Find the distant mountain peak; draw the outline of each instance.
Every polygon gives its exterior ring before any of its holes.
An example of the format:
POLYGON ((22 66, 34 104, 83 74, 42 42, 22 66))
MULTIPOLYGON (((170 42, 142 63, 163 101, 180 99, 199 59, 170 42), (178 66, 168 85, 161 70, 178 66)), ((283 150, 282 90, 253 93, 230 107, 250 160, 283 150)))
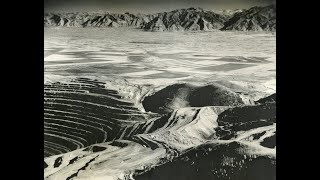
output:
POLYGON ((226 20, 224 27, 220 30, 226 30, 247 31, 275 31, 276 29, 276 10, 275 5, 268 5, 270 6, 260 7, 256 6, 242 12, 234 14, 234 16, 227 21, 226 20))
POLYGON ((189 10, 202 11, 204 11, 204 9, 199 7, 193 8, 195 7, 191 7, 186 10, 189 10))

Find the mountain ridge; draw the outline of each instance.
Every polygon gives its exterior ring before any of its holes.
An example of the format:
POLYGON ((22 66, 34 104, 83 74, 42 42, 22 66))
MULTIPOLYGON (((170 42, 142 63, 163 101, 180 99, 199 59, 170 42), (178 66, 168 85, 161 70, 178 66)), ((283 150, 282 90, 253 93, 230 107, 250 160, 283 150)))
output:
POLYGON ((274 4, 269 6, 261 7, 256 6, 246 10, 227 10, 219 12, 205 10, 201 8, 197 8, 177 9, 172 11, 152 14, 132 14, 127 12, 123 14, 106 12, 104 13, 95 12, 89 13, 80 12, 74 13, 44 13, 44 27, 55 27, 57 26, 64 27, 135 27, 147 31, 157 32, 168 31, 214 31, 218 30, 227 31, 231 30, 234 31, 276 31, 276 8, 274 4))

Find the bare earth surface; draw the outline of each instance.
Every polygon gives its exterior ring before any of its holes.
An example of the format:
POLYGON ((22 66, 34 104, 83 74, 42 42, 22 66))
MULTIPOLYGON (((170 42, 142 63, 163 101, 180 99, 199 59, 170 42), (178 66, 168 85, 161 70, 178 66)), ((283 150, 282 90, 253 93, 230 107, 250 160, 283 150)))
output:
POLYGON ((276 34, 269 32, 147 32, 132 28, 57 28, 44 28, 44 73, 45 77, 44 102, 44 153, 45 179, 169 179, 242 179, 275 179, 276 147, 275 143, 276 127, 275 99, 276 87, 276 34), (256 168, 265 173, 259 177, 255 176, 256 168), (169 174, 177 174, 175 178, 169 174))

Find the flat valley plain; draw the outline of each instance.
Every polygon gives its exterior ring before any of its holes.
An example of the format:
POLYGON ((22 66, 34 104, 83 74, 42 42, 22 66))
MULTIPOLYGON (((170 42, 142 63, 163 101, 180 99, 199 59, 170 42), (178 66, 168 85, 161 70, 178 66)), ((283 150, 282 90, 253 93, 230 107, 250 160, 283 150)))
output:
POLYGON ((146 32, 139 29, 131 28, 72 28, 56 27, 54 28, 45 28, 44 43, 44 53, 45 75, 59 75, 68 76, 72 75, 79 76, 115 76, 141 83, 157 83, 161 81, 180 82, 208 82, 218 80, 251 81, 261 83, 275 80, 276 71, 276 33, 266 32, 183 32, 146 32))

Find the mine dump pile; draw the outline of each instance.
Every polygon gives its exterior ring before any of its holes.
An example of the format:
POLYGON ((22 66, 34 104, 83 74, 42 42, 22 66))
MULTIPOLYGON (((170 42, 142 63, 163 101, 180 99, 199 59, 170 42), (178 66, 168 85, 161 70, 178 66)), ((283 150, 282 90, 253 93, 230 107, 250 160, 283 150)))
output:
POLYGON ((170 153, 173 149, 174 152, 179 154, 179 152, 191 147, 199 145, 215 137, 215 129, 218 125, 217 122, 218 114, 231 107, 222 107, 224 106, 216 107, 195 107, 181 108, 174 111, 161 118, 156 120, 155 123, 161 123, 161 126, 153 127, 151 128, 156 129, 145 134, 139 134, 132 136, 130 140, 137 142, 151 148, 160 147, 165 147, 170 153))
MULTIPOLYGON (((134 130, 134 127, 139 127, 135 124, 143 123, 150 117, 148 113, 143 113, 133 106, 133 103, 122 99, 120 95, 118 95, 117 91, 107 89, 99 82, 90 80, 88 79, 80 78, 69 83, 57 83, 45 84, 44 99, 44 130, 45 134, 44 138, 45 142, 45 156, 47 156, 64 153, 96 143, 103 142, 106 140, 111 140, 126 136, 126 132, 129 133, 134 130)), ((141 127, 141 131, 146 130, 141 127)), ((137 133, 140 131, 136 129, 137 133)))
POLYGON ((128 140, 117 140, 105 143, 96 144, 64 154, 45 158, 45 172, 47 179, 65 179, 69 177, 85 178, 89 176, 94 176, 98 178, 112 177, 114 179, 125 179, 132 177, 135 179, 186 179, 190 178, 213 179, 247 179, 251 180, 264 178, 267 179, 274 179, 275 173, 276 161, 275 148, 276 144, 275 140, 276 130, 276 102, 246 106, 234 107, 210 107, 191 107, 181 108, 165 115, 159 118, 155 118, 148 126, 152 129, 145 133, 132 135, 128 140), (264 174, 257 175, 257 169, 263 169, 264 174), (191 146, 183 146, 183 143, 190 143, 191 146), (196 141, 202 138, 204 141, 196 141))
POLYGON ((45 148, 44 171, 46 179, 84 179, 91 177, 106 179, 194 179, 198 178, 205 179, 261 179, 255 172, 258 168, 263 169, 265 179, 274 179, 276 157, 275 153, 276 141, 276 95, 267 96, 249 105, 242 102, 238 94, 226 87, 215 83, 199 86, 188 84, 176 84, 168 86, 149 94, 140 101, 147 112, 143 112, 135 107, 134 103, 128 99, 124 99, 117 91, 106 88, 105 84, 98 81, 83 78, 79 78, 68 82, 59 82, 45 83, 45 148), (200 94, 208 98, 203 99, 198 95, 200 94))
POLYGON ((176 84, 168 86, 152 95, 145 97, 142 103, 146 111, 150 111, 159 113, 163 113, 170 112, 175 109, 186 107, 193 107, 216 106, 232 106, 243 105, 244 103, 238 94, 223 86, 218 84, 213 84, 202 86, 197 86, 190 84, 185 83, 183 84, 176 84))
POLYGON ((275 151, 276 143, 275 139, 276 133, 276 102, 250 106, 236 107, 227 109, 219 115, 217 119, 218 127, 214 128, 215 132, 211 142, 204 143, 200 145, 181 151, 179 156, 175 157, 171 160, 147 171, 143 172, 137 172, 133 177, 138 180, 151 179, 194 179, 198 178, 203 179, 246 179, 250 180, 261 179, 275 179, 275 174, 276 162, 275 151), (257 174, 256 171, 263 169, 263 174, 257 174))

